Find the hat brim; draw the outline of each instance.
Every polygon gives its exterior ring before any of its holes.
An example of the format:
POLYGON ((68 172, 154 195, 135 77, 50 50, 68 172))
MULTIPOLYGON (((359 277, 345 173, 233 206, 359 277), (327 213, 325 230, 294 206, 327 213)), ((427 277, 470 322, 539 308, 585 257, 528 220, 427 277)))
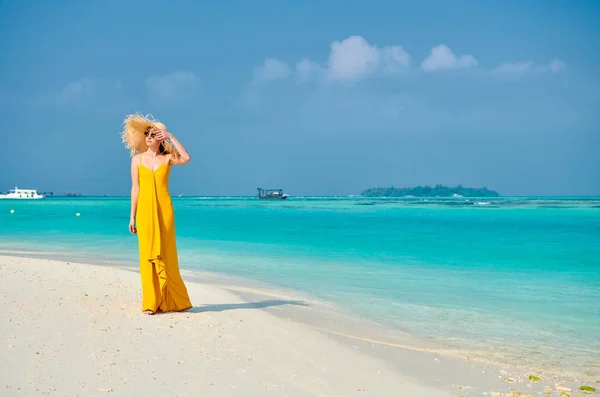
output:
MULTIPOLYGON (((121 134, 122 141, 130 152, 131 157, 148 149, 146 142, 144 132, 150 127, 159 128, 166 128, 164 124, 155 119, 150 115, 143 116, 139 114, 134 114, 126 117, 123 123, 123 130, 121 134)), ((167 152, 173 154, 178 157, 178 152, 168 140, 162 141, 164 147, 167 152)))

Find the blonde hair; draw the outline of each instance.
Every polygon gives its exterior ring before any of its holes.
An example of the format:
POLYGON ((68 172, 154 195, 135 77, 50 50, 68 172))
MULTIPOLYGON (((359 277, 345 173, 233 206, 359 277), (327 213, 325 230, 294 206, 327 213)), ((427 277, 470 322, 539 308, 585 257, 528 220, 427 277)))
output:
MULTIPOLYGON (((123 123, 124 127, 121 136, 123 142, 130 153, 131 158, 132 157, 147 150, 148 148, 146 144, 144 132, 146 132, 149 128, 167 131, 167 127, 150 115, 143 116, 139 114, 133 114, 126 117, 123 123)), ((163 154, 171 154, 176 158, 180 157, 178 152, 169 141, 165 140, 161 142, 163 150, 163 154)))

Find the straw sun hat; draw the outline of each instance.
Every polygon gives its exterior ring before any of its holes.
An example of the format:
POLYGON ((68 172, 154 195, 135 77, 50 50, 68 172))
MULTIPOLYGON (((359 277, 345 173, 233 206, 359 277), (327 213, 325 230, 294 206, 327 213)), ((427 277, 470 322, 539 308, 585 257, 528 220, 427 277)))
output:
MULTIPOLYGON (((132 157, 136 154, 146 151, 148 147, 145 142, 144 132, 150 128, 153 130, 161 130, 168 131, 165 125, 152 117, 151 115, 143 116, 139 114, 126 116, 123 125, 123 130, 121 134, 122 140, 132 157)), ((162 144, 166 152, 172 154, 176 157, 179 157, 179 153, 168 140, 163 140, 162 144)))

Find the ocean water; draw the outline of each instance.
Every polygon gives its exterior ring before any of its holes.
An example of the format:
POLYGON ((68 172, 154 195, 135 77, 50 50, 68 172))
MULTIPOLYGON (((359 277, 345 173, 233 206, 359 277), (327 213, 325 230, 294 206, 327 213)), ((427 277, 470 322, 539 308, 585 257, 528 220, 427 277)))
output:
MULTIPOLYGON (((374 199, 358 197, 308 197, 277 201, 267 201, 244 197, 211 197, 207 198, 174 198, 181 269, 218 273, 255 282, 257 287, 282 289, 307 299, 311 304, 339 309, 373 326, 359 330, 343 328, 341 332, 397 344, 452 353, 600 380, 600 198, 575 198, 415 199, 374 199)), ((129 198, 50 198, 39 201, 0 201, 0 251, 35 251, 43 255, 70 253, 82 258, 137 265, 137 238, 128 233, 129 198)))

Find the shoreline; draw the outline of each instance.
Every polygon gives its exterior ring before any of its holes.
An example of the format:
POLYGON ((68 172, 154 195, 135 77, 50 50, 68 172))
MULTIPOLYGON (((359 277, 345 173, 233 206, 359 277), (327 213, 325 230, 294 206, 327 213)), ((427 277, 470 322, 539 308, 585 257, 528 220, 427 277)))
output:
MULTIPOLYGON (((385 363, 402 377, 409 376, 414 384, 426 385, 448 393, 463 389, 463 395, 480 395, 484 393, 499 392, 508 393, 512 390, 519 390, 525 394, 543 390, 544 386, 554 388, 557 383, 565 385, 573 390, 573 396, 577 395, 579 386, 577 380, 545 373, 534 373, 528 370, 475 359, 461 358, 461 353, 456 354, 430 349, 420 349, 414 346, 407 346, 370 338, 368 334, 362 336, 357 332, 341 332, 330 327, 319 327, 314 317, 330 314, 310 305, 305 306, 300 299, 275 293, 267 294, 263 291, 255 289, 199 282, 207 273, 182 269, 184 280, 195 288, 213 289, 218 294, 226 294, 236 297, 240 308, 254 309, 258 312, 268 314, 279 321, 316 332, 344 347, 385 363), (544 381, 535 383, 528 380, 528 375, 540 376, 544 381)), ((19 256, 7 255, 6 251, 0 251, 0 261, 45 261, 54 265, 65 264, 64 260, 36 258, 30 260, 23 251, 19 256)), ((110 269, 131 274, 135 279, 137 271, 133 266, 127 266, 84 263, 70 266, 89 266, 101 269, 110 269)), ((135 284, 128 287, 135 289, 135 284)))
MULTIPOLYGON (((593 382, 600 381, 600 375, 596 380, 592 371, 589 376, 567 373, 558 369, 506 360, 501 358, 493 359, 493 349, 485 352, 469 350, 446 346, 434 341, 402 332, 380 323, 376 319, 364 317, 334 303, 312 296, 309 292, 292 289, 253 279, 216 272, 193 269, 183 267, 179 269, 185 281, 203 284, 225 290, 247 301, 255 299, 302 300, 310 303, 310 308, 290 307, 285 310, 275 310, 271 309, 271 313, 289 321, 294 321, 336 336, 350 340, 356 340, 389 347, 431 354, 461 361, 465 360, 483 365, 530 374, 537 373, 556 380, 573 382, 582 381, 593 382)), ((0 256, 16 256, 24 258, 46 259, 97 265, 122 269, 138 273, 137 264, 132 266, 131 261, 71 252, 63 253, 41 251, 13 250, 0 249, 0 256)))

